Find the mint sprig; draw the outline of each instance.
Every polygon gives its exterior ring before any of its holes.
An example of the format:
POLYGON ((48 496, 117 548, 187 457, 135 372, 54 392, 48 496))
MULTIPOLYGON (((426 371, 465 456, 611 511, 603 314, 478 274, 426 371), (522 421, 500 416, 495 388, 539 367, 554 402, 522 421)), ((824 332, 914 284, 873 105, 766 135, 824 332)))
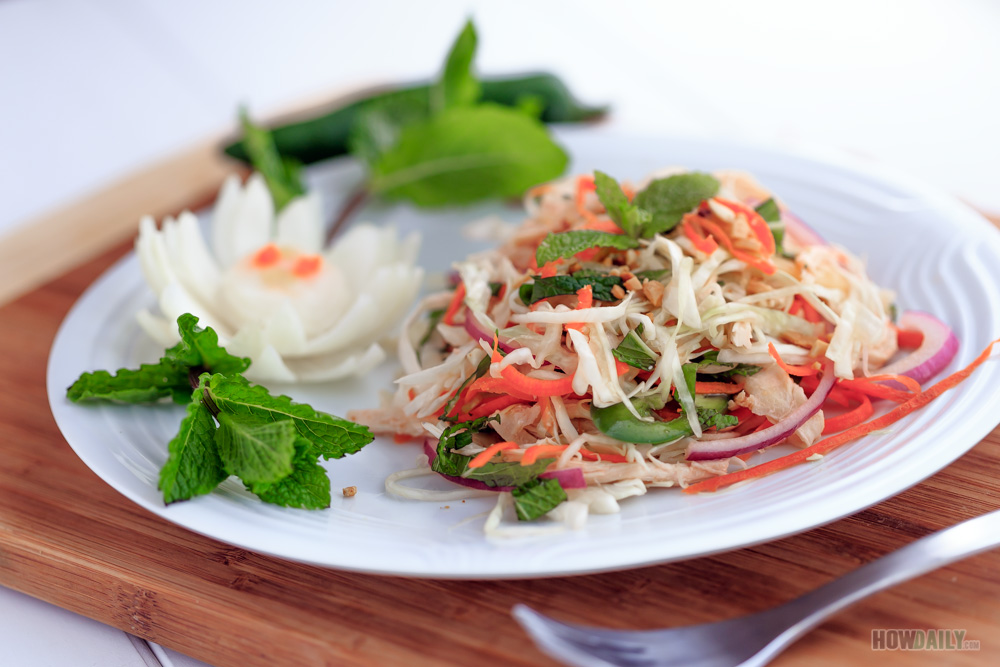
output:
POLYGON ((568 232, 556 233, 551 233, 543 239, 536 251, 536 262, 540 266, 561 258, 571 257, 582 251, 597 247, 610 248, 622 250, 638 247, 639 243, 635 238, 629 236, 594 230, 573 230, 568 232))
POLYGON ((218 342, 218 335, 210 328, 197 327, 197 318, 186 313, 177 319, 182 342, 166 351, 158 364, 145 365, 136 370, 123 369, 113 376, 104 371, 85 373, 68 389, 68 397, 75 402, 98 400, 138 402, 152 402, 169 395, 187 401, 187 409, 177 434, 167 445, 168 457, 159 475, 159 488, 168 504, 208 494, 230 475, 240 478, 249 490, 268 503, 316 510, 330 506, 330 482, 317 458, 339 458, 358 451, 374 438, 367 428, 292 401, 288 396, 272 396, 265 387, 252 384, 240 374, 248 368, 251 360, 230 355, 218 342))

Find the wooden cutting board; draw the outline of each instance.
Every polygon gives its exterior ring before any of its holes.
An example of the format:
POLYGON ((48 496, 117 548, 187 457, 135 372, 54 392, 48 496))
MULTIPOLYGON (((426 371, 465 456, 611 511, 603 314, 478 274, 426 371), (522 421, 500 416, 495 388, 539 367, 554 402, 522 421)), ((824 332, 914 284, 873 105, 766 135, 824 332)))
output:
MULTIPOLYGON (((0 309, 0 583, 217 665, 553 665, 536 649, 508 614, 518 601, 565 620, 622 628, 651 628, 721 620, 768 608, 797 596, 930 532, 1000 507, 1000 428, 944 471, 888 501, 827 526, 769 544, 685 562, 607 574, 529 581, 475 582, 406 579, 339 572, 256 554, 178 528, 126 500, 86 468, 61 437, 47 406, 45 383, 46 358, 59 323, 84 288, 129 247, 120 244, 0 309)), ((865 600, 819 627, 777 659, 776 664, 1000 665, 1000 550, 968 559, 865 600), (870 635, 875 628, 961 628, 982 645, 978 652, 872 652, 870 635)))

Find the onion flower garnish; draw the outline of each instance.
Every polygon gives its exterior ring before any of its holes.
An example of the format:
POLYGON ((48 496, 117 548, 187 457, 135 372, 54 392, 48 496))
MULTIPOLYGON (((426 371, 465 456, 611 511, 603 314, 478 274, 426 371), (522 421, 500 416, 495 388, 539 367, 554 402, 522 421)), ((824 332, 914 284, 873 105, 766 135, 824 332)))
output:
POLYGON ((160 315, 142 309, 136 316, 141 327, 160 344, 170 345, 178 341, 174 323, 179 315, 189 311, 219 334, 220 342, 234 355, 250 357, 253 363, 245 375, 256 381, 317 382, 365 374, 387 356, 378 340, 385 339, 414 300, 422 278, 422 270, 414 265, 420 242, 416 235, 400 240, 394 230, 356 224, 333 246, 323 249, 323 221, 319 199, 313 194, 296 197, 276 215, 273 200, 262 178, 254 173, 243 187, 235 176, 224 183, 210 222, 211 250, 194 215, 189 212, 165 220, 159 230, 151 217, 142 218, 136 248, 145 279, 157 297, 160 315))

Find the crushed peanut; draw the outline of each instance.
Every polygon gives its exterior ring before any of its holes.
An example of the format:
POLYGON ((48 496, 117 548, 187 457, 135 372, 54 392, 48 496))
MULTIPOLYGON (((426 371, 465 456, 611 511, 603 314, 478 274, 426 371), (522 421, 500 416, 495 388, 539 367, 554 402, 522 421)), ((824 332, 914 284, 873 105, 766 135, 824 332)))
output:
POLYGON ((634 276, 625 281, 624 284, 625 288, 631 291, 637 291, 642 289, 642 285, 640 281, 634 276))
POLYGON ((343 487, 342 492, 344 497, 354 497, 357 493, 357 488, 358 487, 354 486, 343 487))
POLYGON ((616 284, 612 287, 611 291, 613 296, 614 296, 618 299, 623 299, 626 295, 625 290, 621 286, 616 284))
POLYGON ((665 287, 661 282, 647 279, 642 283, 642 290, 650 304, 659 308, 662 303, 665 287))

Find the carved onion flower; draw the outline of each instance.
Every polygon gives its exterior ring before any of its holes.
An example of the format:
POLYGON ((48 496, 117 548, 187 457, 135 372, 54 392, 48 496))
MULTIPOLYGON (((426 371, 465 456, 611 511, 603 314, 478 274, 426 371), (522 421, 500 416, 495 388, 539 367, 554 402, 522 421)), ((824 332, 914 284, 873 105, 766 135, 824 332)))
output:
POLYGON ((161 230, 149 216, 142 218, 136 248, 144 276, 157 297, 160 315, 142 309, 137 315, 138 322, 149 335, 167 347, 177 342, 176 318, 187 311, 197 316, 202 326, 211 326, 231 353, 253 359, 246 376, 257 381, 314 382, 365 374, 387 356, 378 341, 385 339, 408 309, 419 288, 423 270, 414 266, 419 244, 415 234, 401 241, 394 230, 362 224, 352 227, 339 242, 324 250, 322 216, 318 198, 313 193, 294 199, 276 217, 271 196, 259 175, 253 174, 244 186, 233 176, 223 185, 210 222, 211 251, 193 214, 189 212, 164 220, 161 230))

